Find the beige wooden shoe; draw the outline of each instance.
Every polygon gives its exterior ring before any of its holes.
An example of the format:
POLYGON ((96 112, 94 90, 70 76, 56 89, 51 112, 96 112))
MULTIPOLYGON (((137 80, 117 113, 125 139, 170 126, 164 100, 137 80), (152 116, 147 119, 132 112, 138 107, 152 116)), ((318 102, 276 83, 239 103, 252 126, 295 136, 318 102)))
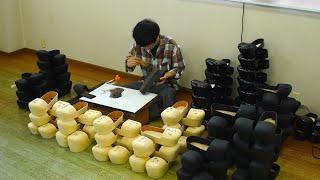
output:
POLYGON ((182 116, 179 110, 173 107, 169 107, 167 108, 161 113, 161 117, 163 121, 163 123, 170 126, 170 125, 174 125, 178 123, 179 123, 179 122, 182 118, 182 116))
POLYGON ((129 150, 122 146, 116 145, 118 146, 113 147, 108 151, 108 155, 111 162, 115 164, 124 164, 128 162, 130 154, 129 150))
POLYGON ((188 116, 182 119, 182 124, 188 126, 194 127, 198 127, 201 126, 203 120, 205 116, 205 111, 200 109, 195 109, 191 108, 187 115, 188 116))
POLYGON ((133 150, 135 156, 144 158, 148 157, 152 154, 154 153, 155 149, 155 144, 152 140, 147 137, 143 136, 140 136, 132 142, 132 146, 133 150))
POLYGON ((33 135, 35 135, 39 134, 38 128, 39 127, 35 125, 31 122, 29 122, 28 125, 28 127, 30 131, 33 135))
POLYGON ((177 124, 170 126, 169 126, 165 124, 163 125, 162 129, 165 129, 169 127, 171 128, 175 128, 181 130, 179 131, 183 132, 185 127, 181 125, 178 123, 177 124))
POLYGON ((132 138, 130 137, 122 137, 118 138, 116 144, 119 145, 126 147, 128 150, 132 152, 133 150, 132 144, 134 140, 138 138, 139 137, 141 136, 139 135, 137 136, 132 138))
POLYGON ((109 134, 102 134, 96 133, 95 136, 94 136, 97 143, 98 144, 102 147, 108 147, 115 143, 117 139, 117 135, 116 135, 112 132, 107 133, 109 134))
POLYGON ((168 170, 169 166, 167 162, 163 159, 159 157, 154 157, 150 159, 146 162, 146 168, 147 174, 149 177, 156 178, 160 178, 165 175, 168 170))
POLYGON ((107 116, 103 115, 98 118, 94 120, 93 125, 95 130, 97 134, 107 134, 111 132, 116 129, 119 125, 123 123, 123 112, 119 111, 116 111, 109 113, 107 116))
POLYGON ((67 137, 68 142, 68 146, 69 146, 71 152, 81 152, 88 148, 89 144, 90 146, 90 141, 88 136, 85 132, 81 131, 76 131, 67 137))
POLYGON ((33 124, 37 126, 41 126, 47 124, 51 119, 51 118, 46 112, 45 114, 41 116, 37 116, 31 113, 30 112, 29 117, 30 119, 33 124))
POLYGON ((177 160, 177 157, 179 153, 180 147, 179 143, 174 146, 169 147, 165 146, 161 146, 159 150, 154 153, 154 156, 157 156, 162 158, 168 162, 173 162, 177 160))
POLYGON ((92 152, 94 156, 95 159, 99 161, 107 161, 109 160, 108 151, 113 147, 105 147, 99 146, 98 144, 92 147, 92 152))
POLYGON ((186 116, 190 108, 189 105, 190 104, 186 101, 179 101, 175 103, 172 107, 177 108, 175 109, 179 110, 180 113, 182 118, 186 116))
POLYGON ((29 103, 28 105, 31 113, 36 116, 42 116, 46 114, 49 110, 58 100, 58 93, 54 91, 51 91, 44 94, 44 95, 39 98, 37 98, 30 102, 29 103))
POLYGON ((95 135, 96 133, 94 129, 94 126, 90 125, 85 125, 82 130, 83 131, 88 135, 90 140, 95 140, 95 135))
POLYGON ((121 128, 116 130, 117 134, 118 134, 125 137, 132 138, 137 137, 140 133, 141 127, 142 127, 141 123, 133 120, 128 119, 128 120, 125 121, 121 126, 121 128))
POLYGON ((192 136, 201 136, 202 134, 205 130, 205 126, 203 125, 202 125, 198 127, 188 127, 183 133, 183 135, 187 137, 192 136))
POLYGON ((72 105, 66 106, 61 107, 57 109, 56 113, 58 118, 66 120, 74 119, 78 117, 82 114, 86 112, 88 108, 88 103, 86 102, 81 101, 72 105))
POLYGON ((167 127, 169 128, 164 129, 153 126, 147 125, 146 125, 141 128, 141 133, 142 135, 147 137, 154 141, 156 143, 165 146, 175 146, 178 142, 179 139, 182 134, 182 133, 179 129, 173 128, 167 127))
POLYGON ((130 156, 129 161, 130 166, 132 170, 132 171, 140 173, 145 172, 145 166, 146 162, 150 159, 150 157, 146 157, 142 158, 143 157, 138 157, 133 154, 133 155, 130 156))
POLYGON ((43 138, 47 139, 55 137, 55 136, 57 129, 53 124, 49 123, 48 123, 44 125, 43 125, 38 128, 38 130, 40 134, 43 138))
POLYGON ((81 128, 81 124, 76 122, 75 120, 70 120, 66 121, 61 119, 57 119, 57 123, 59 131, 65 135, 67 135, 67 136, 75 132, 79 129, 81 128))
POLYGON ((88 110, 83 114, 81 114, 78 118, 78 122, 79 122, 86 125, 91 125, 89 126, 93 125, 93 121, 103 115, 102 114, 100 111, 98 111, 94 110, 90 109, 88 110))
POLYGON ((52 107, 49 111, 49 115, 56 117, 57 117, 57 113, 56 113, 59 108, 65 108, 63 107, 71 105, 70 103, 63 101, 57 101, 52 107))
POLYGON ((179 139, 178 143, 179 145, 179 153, 182 154, 187 150, 187 142, 186 141, 187 137, 185 136, 181 136, 179 139))
POLYGON ((67 137, 69 136, 65 135, 59 131, 57 131, 56 134, 56 140, 59 146, 64 147, 68 147, 68 142, 67 137))

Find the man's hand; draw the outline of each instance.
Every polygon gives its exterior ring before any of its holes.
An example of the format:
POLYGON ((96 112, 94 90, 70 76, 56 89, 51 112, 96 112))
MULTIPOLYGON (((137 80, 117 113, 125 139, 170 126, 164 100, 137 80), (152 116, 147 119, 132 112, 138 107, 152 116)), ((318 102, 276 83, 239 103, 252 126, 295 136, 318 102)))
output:
POLYGON ((175 75, 171 72, 166 72, 168 73, 165 73, 163 77, 161 77, 159 82, 156 83, 156 85, 160 85, 165 83, 169 80, 166 79, 173 77, 175 75))
POLYGON ((143 61, 139 58, 137 58, 137 57, 130 54, 127 56, 127 66, 129 67, 133 67, 139 65, 144 68, 149 66, 149 64, 143 61))

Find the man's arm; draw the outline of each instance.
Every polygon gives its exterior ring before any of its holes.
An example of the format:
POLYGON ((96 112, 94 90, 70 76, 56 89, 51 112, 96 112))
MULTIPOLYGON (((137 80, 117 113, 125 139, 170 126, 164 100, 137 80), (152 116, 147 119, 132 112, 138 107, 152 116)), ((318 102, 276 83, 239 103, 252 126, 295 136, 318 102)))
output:
POLYGON ((181 52, 180 48, 176 45, 174 48, 173 52, 172 65, 172 69, 167 73, 170 73, 171 77, 177 80, 180 79, 181 76, 185 68, 185 63, 182 55, 181 52))

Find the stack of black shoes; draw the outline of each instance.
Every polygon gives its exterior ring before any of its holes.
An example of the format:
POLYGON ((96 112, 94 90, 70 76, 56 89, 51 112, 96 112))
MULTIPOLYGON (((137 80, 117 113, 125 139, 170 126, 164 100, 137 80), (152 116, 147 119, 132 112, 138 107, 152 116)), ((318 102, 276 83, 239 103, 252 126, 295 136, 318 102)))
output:
POLYGON ((188 150, 183 154, 181 158, 182 168, 177 171, 177 176, 179 180, 203 179, 207 180, 214 179, 223 180, 227 179, 227 170, 229 166, 228 159, 228 153, 230 150, 230 143, 227 141, 219 139, 215 139, 212 141, 198 137, 194 136, 187 137, 187 146, 188 150))
POLYGON ((260 91, 256 88, 247 88, 247 85, 255 87, 256 84, 261 84, 267 82, 267 74, 263 70, 269 68, 268 51, 267 49, 264 49, 264 39, 258 39, 250 43, 239 43, 238 47, 240 54, 238 57, 240 64, 237 69, 239 74, 238 78, 237 78, 239 86, 238 91, 239 96, 237 99, 238 103, 242 103, 255 104, 260 100, 261 95, 260 91))
POLYGON ((219 103, 229 104, 229 105, 233 104, 233 101, 229 98, 232 94, 232 88, 233 80, 232 76, 234 71, 234 68, 230 65, 231 61, 228 59, 219 60, 215 60, 207 57, 206 62, 207 69, 205 70, 206 82, 208 82, 212 88, 211 92, 212 96, 214 102, 219 103))
POLYGON ((279 147, 294 131, 294 126, 296 119, 297 119, 295 114, 296 112, 299 108, 301 104, 301 103, 293 98, 289 97, 288 97, 291 92, 291 85, 287 84, 279 84, 276 86, 266 86, 262 89, 266 92, 262 94, 261 102, 257 103, 258 109, 258 115, 262 115, 264 111, 272 111, 277 112, 277 127, 282 130, 281 131, 281 135, 282 139, 280 145, 279 143, 279 147))
POLYGON ((40 50, 36 52, 38 59, 37 64, 40 70, 39 73, 42 73, 45 81, 46 79, 48 86, 49 90, 55 90, 59 93, 59 97, 61 97, 69 93, 71 89, 72 85, 72 83, 70 80, 71 75, 68 71, 68 65, 66 62, 66 57, 64 54, 60 54, 59 50, 46 51, 44 50, 40 50))
POLYGON ((212 95, 212 89, 210 85, 207 82, 203 81, 196 80, 192 80, 191 82, 192 92, 192 99, 193 101, 191 105, 191 108, 201 109, 205 111, 206 115, 203 122, 206 123, 207 121, 211 116, 210 107, 213 102, 212 95))
POLYGON ((18 98, 17 102, 18 106, 22 109, 28 109, 28 103, 36 97, 36 94, 32 91, 35 89, 34 84, 36 82, 35 79, 33 79, 31 82, 31 78, 34 78, 37 76, 30 77, 33 75, 30 73, 24 73, 21 75, 21 79, 15 81, 15 84, 17 88, 16 94, 18 98))
POLYGON ((315 143, 320 143, 320 120, 319 120, 317 115, 312 113, 308 113, 308 114, 301 116, 297 116, 296 119, 294 129, 295 129, 294 134, 294 138, 298 140, 303 140, 301 141, 308 139, 310 142, 315 143))
POLYGON ((249 179, 265 179, 267 180, 276 178, 280 170, 280 166, 274 163, 278 158, 279 154, 279 150, 277 149, 276 145, 281 138, 279 135, 281 130, 277 128, 277 116, 276 112, 269 111, 262 114, 258 121, 253 120, 246 118, 237 118, 235 125, 237 133, 234 134, 233 144, 235 164, 236 164, 237 168, 232 177, 232 179, 236 180, 249 179))

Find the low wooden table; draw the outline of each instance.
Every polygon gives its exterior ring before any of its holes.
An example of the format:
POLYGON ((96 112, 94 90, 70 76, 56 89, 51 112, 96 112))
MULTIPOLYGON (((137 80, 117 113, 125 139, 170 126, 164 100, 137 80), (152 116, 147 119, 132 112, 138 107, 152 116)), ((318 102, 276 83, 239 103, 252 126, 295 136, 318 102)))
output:
POLYGON ((140 91, 110 84, 103 84, 96 88, 89 93, 97 97, 90 99, 85 97, 81 97, 80 100, 85 101, 89 103, 89 108, 100 111, 104 114, 107 114, 112 111, 116 110, 120 110, 124 112, 126 119, 131 119, 140 122, 144 125, 149 123, 149 111, 150 107, 154 102, 158 94, 148 93, 144 95, 140 93, 140 91), (124 90, 121 97, 117 98, 111 98, 109 90, 117 87, 125 89, 124 90))

